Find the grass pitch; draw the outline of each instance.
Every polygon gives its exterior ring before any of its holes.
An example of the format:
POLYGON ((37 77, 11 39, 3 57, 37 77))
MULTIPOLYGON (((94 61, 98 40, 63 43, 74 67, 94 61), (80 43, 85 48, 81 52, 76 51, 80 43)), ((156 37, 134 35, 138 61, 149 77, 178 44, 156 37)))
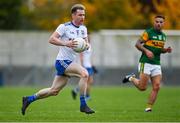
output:
POLYGON ((69 87, 64 88, 62 92, 57 96, 48 98, 43 100, 39 100, 31 104, 27 111, 25 116, 22 116, 20 110, 22 102, 21 100, 23 95, 30 95, 36 92, 42 88, 36 87, 0 87, 0 121, 7 122, 12 122, 10 121, 17 122, 74 122, 72 121, 81 122, 133 122, 133 121, 137 122, 141 121, 146 122, 180 122, 180 87, 162 87, 159 93, 156 103, 153 108, 153 112, 147 113, 143 111, 146 105, 147 99, 149 95, 151 87, 145 92, 140 92, 134 87, 123 87, 117 86, 115 87, 93 87, 92 92, 92 99, 88 103, 89 106, 97 112, 91 115, 84 114, 79 111, 79 99, 75 100, 72 99, 70 91, 71 88, 69 87))

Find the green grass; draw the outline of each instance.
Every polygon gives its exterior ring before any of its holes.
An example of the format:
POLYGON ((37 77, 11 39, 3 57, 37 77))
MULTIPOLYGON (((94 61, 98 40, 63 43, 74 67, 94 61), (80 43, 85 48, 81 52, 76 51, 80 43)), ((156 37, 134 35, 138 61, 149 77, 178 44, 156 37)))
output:
POLYGON ((8 122, 12 121, 19 122, 31 122, 35 121, 48 122, 70 122, 74 121, 79 122, 124 122, 124 121, 129 122, 134 121, 138 122, 141 121, 148 122, 146 121, 155 122, 174 122, 180 121, 180 87, 162 87, 159 93, 156 103, 153 108, 153 112, 149 113, 145 113, 144 111, 149 93, 151 88, 144 92, 139 92, 136 88, 132 87, 123 87, 118 86, 114 87, 93 87, 92 92, 92 100, 88 101, 89 106, 93 108, 96 112, 95 114, 89 115, 84 114, 79 111, 79 100, 73 100, 70 94, 70 87, 65 87, 61 93, 57 96, 34 102, 28 109, 25 116, 22 116, 20 111, 21 105, 21 100, 22 96, 26 95, 30 95, 34 93, 40 89, 39 87, 6 87, 0 88, 0 121, 4 121, 8 122))

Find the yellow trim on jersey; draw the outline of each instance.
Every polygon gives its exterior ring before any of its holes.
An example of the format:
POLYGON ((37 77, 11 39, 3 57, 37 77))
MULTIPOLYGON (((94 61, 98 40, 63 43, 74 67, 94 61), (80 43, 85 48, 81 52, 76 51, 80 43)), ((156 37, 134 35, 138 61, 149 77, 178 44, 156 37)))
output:
POLYGON ((163 41, 153 40, 147 40, 149 41, 145 42, 145 45, 150 46, 157 48, 163 48, 165 43, 163 41))
POLYGON ((143 32, 142 36, 140 37, 145 41, 146 41, 150 38, 149 37, 147 32, 143 32))

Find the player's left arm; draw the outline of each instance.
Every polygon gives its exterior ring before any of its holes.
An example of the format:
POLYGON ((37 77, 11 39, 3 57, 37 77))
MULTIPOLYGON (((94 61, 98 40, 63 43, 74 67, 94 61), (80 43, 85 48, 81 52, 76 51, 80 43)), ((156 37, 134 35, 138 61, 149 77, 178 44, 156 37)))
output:
POLYGON ((162 48, 162 53, 171 53, 172 52, 172 48, 170 46, 166 48, 162 48))
POLYGON ((86 42, 86 50, 88 50, 90 46, 89 41, 89 35, 86 25, 84 29, 84 34, 83 38, 86 42))
POLYGON ((88 39, 89 41, 88 37, 84 37, 86 38, 82 38, 86 41, 86 49, 88 50, 90 46, 89 42, 88 39))

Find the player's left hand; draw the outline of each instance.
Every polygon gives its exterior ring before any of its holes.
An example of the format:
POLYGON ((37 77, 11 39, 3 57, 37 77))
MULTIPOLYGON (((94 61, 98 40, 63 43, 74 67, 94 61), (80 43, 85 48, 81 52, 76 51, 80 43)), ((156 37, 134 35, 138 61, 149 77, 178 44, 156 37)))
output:
POLYGON ((86 43, 86 49, 88 50, 90 46, 90 44, 88 43, 86 43))
POLYGON ((166 48, 165 47, 166 52, 171 53, 172 52, 172 48, 170 47, 166 48))

